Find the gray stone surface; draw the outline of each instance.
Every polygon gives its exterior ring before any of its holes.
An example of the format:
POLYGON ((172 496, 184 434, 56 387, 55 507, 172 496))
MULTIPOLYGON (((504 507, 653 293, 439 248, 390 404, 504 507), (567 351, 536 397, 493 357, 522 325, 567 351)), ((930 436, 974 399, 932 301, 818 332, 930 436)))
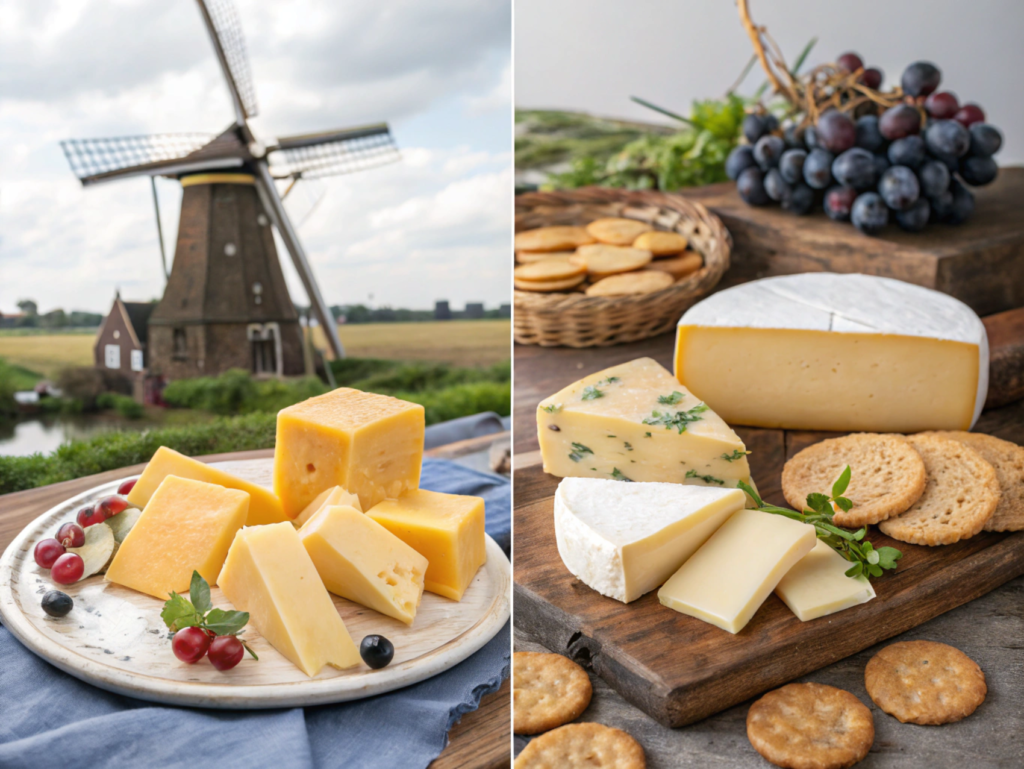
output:
MULTIPOLYGON (((872 709, 877 734, 869 756, 858 766, 867 769, 974 769, 979 768, 1024 769, 1024 576, 979 599, 936 618, 918 628, 798 680, 829 684, 850 691, 872 709), (863 675, 866 662, 882 647, 897 640, 934 640, 960 648, 984 669, 989 690, 986 700, 973 715, 958 723, 932 727, 902 724, 876 707, 865 690, 863 675)), ((591 704, 578 721, 596 721, 628 731, 643 745, 650 769, 765 769, 772 766, 755 752, 746 738, 745 719, 750 702, 741 704, 694 725, 675 729, 666 728, 626 702, 597 676, 591 676, 595 691, 591 704)), ((516 629, 514 641, 516 651, 547 651, 527 634, 516 629)), ((515 736, 515 754, 519 754, 529 738, 515 736)))

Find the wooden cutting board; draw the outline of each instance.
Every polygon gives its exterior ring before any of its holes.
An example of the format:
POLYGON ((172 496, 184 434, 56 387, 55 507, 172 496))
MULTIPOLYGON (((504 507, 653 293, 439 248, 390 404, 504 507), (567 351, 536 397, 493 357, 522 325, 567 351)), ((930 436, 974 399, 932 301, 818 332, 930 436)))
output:
MULTIPOLYGON (((890 638, 971 600, 1024 573, 1024 534, 983 534, 953 546, 929 548, 892 542, 873 527, 869 536, 876 545, 891 544, 905 553, 897 571, 874 581, 877 597, 869 603, 802 624, 776 596, 772 595, 738 636, 661 606, 654 592, 627 606, 602 596, 574 578, 563 566, 554 542, 552 497, 559 480, 542 472, 532 416, 538 400, 585 374, 646 354, 670 366, 671 343, 668 335, 638 344, 605 350, 541 350, 517 347, 516 454, 514 458, 514 559, 515 623, 550 649, 566 654, 598 674, 632 703, 669 727, 689 724, 890 638)), ((766 499, 784 505, 779 481, 785 460, 806 446, 837 434, 736 428, 749 450, 755 482, 766 499)), ((975 429, 1024 445, 1024 401, 985 412, 975 429)))
POLYGON ((721 218, 734 239, 732 264, 720 287, 726 287, 768 276, 820 271, 847 273, 857 272, 899 279, 938 290, 962 300, 982 316, 1024 306, 1024 167, 1003 168, 993 185, 976 189, 977 203, 975 214, 961 226, 932 225, 921 233, 906 233, 891 225, 878 237, 864 236, 848 223, 835 223, 821 213, 801 217, 788 214, 777 207, 750 207, 739 198, 733 182, 682 190, 678 193, 700 201, 721 218))

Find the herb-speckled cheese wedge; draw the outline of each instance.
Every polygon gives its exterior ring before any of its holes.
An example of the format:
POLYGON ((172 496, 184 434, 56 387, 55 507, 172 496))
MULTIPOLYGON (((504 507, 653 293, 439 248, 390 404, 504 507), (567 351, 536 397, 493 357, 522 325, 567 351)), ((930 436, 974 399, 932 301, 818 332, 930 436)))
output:
POLYGON ((588 376, 540 402, 537 413, 538 433, 545 471, 558 477, 590 477, 622 480, 683 483, 728 488, 751 479, 744 443, 724 421, 684 387, 666 369, 650 358, 641 358, 588 376))

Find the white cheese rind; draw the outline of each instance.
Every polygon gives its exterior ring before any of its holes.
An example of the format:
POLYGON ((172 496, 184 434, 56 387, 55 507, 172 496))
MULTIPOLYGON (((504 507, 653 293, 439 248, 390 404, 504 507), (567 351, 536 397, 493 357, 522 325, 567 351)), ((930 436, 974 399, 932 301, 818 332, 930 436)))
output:
POLYGON ((876 594, 869 580, 863 576, 852 578, 844 574, 852 565, 830 546, 819 540, 812 551, 789 570, 774 591, 801 621, 808 621, 864 603, 874 598, 876 594))
POLYGON ((741 491, 663 483, 631 483, 589 478, 566 478, 559 484, 554 503, 554 520, 557 548, 565 566, 576 577, 601 594, 626 603, 633 601, 662 584, 683 562, 699 548, 730 515, 743 507, 746 499, 741 491))
MULTIPOLYGON (((769 278, 743 284, 714 294, 691 307, 679 321, 680 339, 684 328, 743 328, 773 330, 816 331, 844 334, 884 335, 894 337, 914 337, 962 343, 976 348, 978 361, 973 403, 973 416, 969 425, 959 425, 954 429, 968 429, 980 415, 988 390, 989 347, 985 328, 977 314, 960 301, 940 292, 892 279, 859 274, 810 273, 769 278)), ((772 377, 807 376, 804 369, 788 370, 784 367, 764 374, 772 377)), ((732 416, 714 401, 714 393, 696 393, 728 419, 732 416)), ((689 379, 680 373, 678 356, 676 374, 686 384, 689 379)), ((887 372, 879 371, 875 379, 883 380, 887 372)), ((842 395, 837 391, 836 404, 844 402, 842 395)), ((899 382, 890 381, 890 389, 899 387, 899 382)), ((869 404, 865 403, 863 411, 870 412, 869 404)), ((824 426, 817 429, 840 429, 824 426)), ((855 426, 851 429, 871 429, 855 426)), ((951 425, 934 425, 939 428, 951 425)))

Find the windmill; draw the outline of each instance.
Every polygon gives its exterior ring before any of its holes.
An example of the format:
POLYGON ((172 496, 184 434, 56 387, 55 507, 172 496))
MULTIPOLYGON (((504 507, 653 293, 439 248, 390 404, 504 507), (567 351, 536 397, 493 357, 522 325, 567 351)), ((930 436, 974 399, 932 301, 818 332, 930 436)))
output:
POLYGON ((236 121, 220 134, 189 133, 62 141, 61 145, 72 170, 84 186, 130 177, 149 176, 156 199, 155 176, 178 179, 183 187, 180 221, 174 258, 163 297, 149 318, 147 370, 171 378, 210 375, 238 366, 258 373, 295 374, 304 371, 302 338, 298 316, 288 294, 270 225, 277 229, 307 293, 310 305, 336 358, 345 355, 333 317, 324 300, 276 183, 287 182, 286 195, 299 180, 355 172, 400 159, 387 123, 276 138, 263 144, 253 133, 248 120, 257 114, 257 103, 239 17, 231 0, 196 0, 230 94, 236 121))

